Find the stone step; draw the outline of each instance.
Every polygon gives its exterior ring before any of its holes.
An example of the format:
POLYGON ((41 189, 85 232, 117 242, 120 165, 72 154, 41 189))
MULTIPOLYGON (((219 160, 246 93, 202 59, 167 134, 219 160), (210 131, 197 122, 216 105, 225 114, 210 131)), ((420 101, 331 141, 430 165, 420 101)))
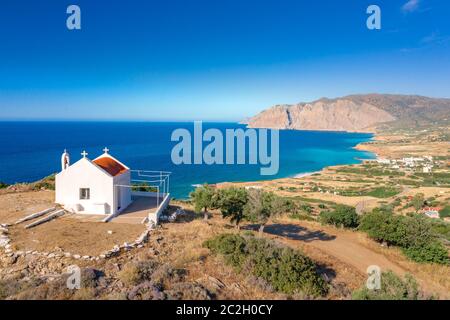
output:
POLYGON ((56 207, 54 207, 52 208, 46 209, 42 211, 29 215, 16 221, 15 224, 19 224, 26 221, 32 220, 36 218, 40 217, 48 213, 52 212, 56 210, 56 207))
POLYGON ((55 212, 39 220, 25 226, 25 229, 28 229, 39 225, 57 218, 65 214, 65 210, 62 209, 55 212))

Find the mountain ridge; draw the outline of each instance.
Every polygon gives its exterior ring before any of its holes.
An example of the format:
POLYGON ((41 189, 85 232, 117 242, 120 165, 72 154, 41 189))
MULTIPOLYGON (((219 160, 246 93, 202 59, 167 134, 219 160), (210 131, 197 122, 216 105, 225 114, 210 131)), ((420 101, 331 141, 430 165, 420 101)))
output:
POLYGON ((305 130, 364 132, 373 132, 381 126, 398 127, 424 126, 450 120, 450 99, 444 98, 433 98, 417 95, 379 94, 365 94, 348 95, 340 98, 323 98, 310 102, 303 102, 291 105, 287 104, 276 105, 248 119, 247 124, 249 128, 259 128, 305 130))

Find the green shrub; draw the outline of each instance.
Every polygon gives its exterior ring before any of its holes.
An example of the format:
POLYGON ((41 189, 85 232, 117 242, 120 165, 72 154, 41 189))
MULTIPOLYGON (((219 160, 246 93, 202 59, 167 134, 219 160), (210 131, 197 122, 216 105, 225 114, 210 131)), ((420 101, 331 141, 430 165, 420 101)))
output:
POLYGON ((9 185, 0 181, 0 189, 3 189, 8 187, 9 185))
POLYGON ((51 175, 33 184, 32 185, 32 189, 37 191, 38 190, 44 189, 47 190, 55 190, 55 175, 51 175))
POLYGON ((440 220, 434 219, 430 221, 431 227, 433 234, 440 238, 450 241, 450 224, 440 220))
POLYGON ((359 219, 356 213, 355 208, 343 205, 337 205, 334 211, 325 211, 321 212, 320 217, 321 222, 326 224, 330 224, 338 227, 353 228, 357 227, 359 223, 359 219))
POLYGON ((374 212, 363 215, 360 220, 359 230, 366 232, 371 238, 379 242, 385 242, 396 245, 398 242, 396 231, 396 217, 391 213, 385 211, 377 210, 372 211, 374 212))
POLYGON ((205 242, 205 246, 215 253, 224 256, 226 262, 236 268, 240 270, 243 266, 246 259, 246 242, 244 238, 238 235, 230 234, 223 234, 216 237, 205 242))
POLYGON ((235 234, 222 234, 206 242, 205 245, 214 253, 223 255, 226 262, 240 271, 244 268, 249 270, 251 274, 264 280, 270 284, 276 290, 284 293, 291 294, 301 292, 307 295, 316 296, 324 295, 327 291, 327 285, 317 272, 315 263, 309 258, 299 252, 287 247, 277 245, 271 241, 251 236, 247 236, 243 237, 235 234))
POLYGON ((253 266, 253 274, 265 280, 271 284, 275 290, 282 292, 291 294, 300 291, 309 295, 317 296, 324 293, 325 284, 323 279, 317 274, 316 267, 311 259, 290 248, 273 246, 274 244, 265 240, 253 238, 248 242, 248 250, 252 253, 249 258, 250 265, 253 266))
POLYGON ((132 185, 131 191, 134 192, 158 192, 158 189, 155 187, 146 182, 133 182, 132 185))
POLYGON ((419 300, 419 289, 418 285, 416 281, 412 276, 407 274, 404 279, 402 279, 390 271, 386 272, 383 272, 381 276, 381 288, 378 290, 372 290, 368 289, 365 285, 361 288, 353 292, 352 297, 355 300, 419 300))
POLYGON ((450 205, 445 206, 442 210, 441 210, 439 214, 440 214, 440 218, 450 217, 450 205))
POLYGON ((308 214, 311 214, 313 211, 313 207, 308 204, 302 203, 299 207, 300 210, 308 214))
POLYGON ((444 265, 449 263, 448 252, 447 248, 440 242, 436 241, 432 241, 432 242, 421 245, 407 247, 402 250, 407 257, 414 261, 424 263, 433 263, 444 264, 444 265))
POLYGON ((361 219, 359 229, 366 232, 369 236, 377 241, 386 242, 390 245, 394 245, 402 247, 420 246, 430 242, 433 238, 432 230, 429 223, 426 218, 416 215, 409 217, 394 215, 387 211, 376 209, 371 213, 365 214, 361 219))
POLYGON ((437 239, 436 232, 433 228, 433 222, 426 218, 418 215, 414 215, 410 217, 404 216, 397 216, 385 211, 375 210, 371 213, 365 214, 361 219, 359 230, 366 232, 372 239, 381 242, 386 242, 390 245, 400 246, 407 257, 416 262, 423 263, 429 263, 448 264, 448 251, 437 239))
POLYGON ((406 248, 407 247, 420 247, 432 242, 435 238, 432 231, 430 221, 429 219, 423 216, 416 214, 410 217, 406 216, 396 216, 395 223, 396 221, 396 245, 406 248))

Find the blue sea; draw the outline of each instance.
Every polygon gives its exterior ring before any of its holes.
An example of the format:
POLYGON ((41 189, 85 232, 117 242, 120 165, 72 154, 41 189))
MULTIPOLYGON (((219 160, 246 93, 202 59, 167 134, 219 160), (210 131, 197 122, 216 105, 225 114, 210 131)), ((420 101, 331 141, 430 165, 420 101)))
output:
MULTIPOLYGON (((359 163, 363 159, 375 158, 373 154, 352 149, 357 144, 372 139, 372 134, 333 132, 296 131, 280 131, 280 166, 277 176, 260 176, 260 165, 174 165, 171 160, 171 150, 178 142, 171 142, 171 133, 178 128, 185 128, 192 132, 194 123, 132 122, 0 122, 0 181, 11 184, 18 182, 32 182, 59 171, 61 155, 65 148, 70 152, 72 164, 81 158, 80 154, 84 149, 89 153, 88 157, 92 159, 102 154, 102 149, 108 146, 111 154, 133 169, 171 171, 170 188, 174 198, 187 198, 194 185, 230 181, 252 181, 294 176, 298 174, 318 171, 327 166, 359 163)), ((216 128, 223 132, 227 129, 245 128, 244 125, 233 123, 203 123, 203 129, 216 128)))

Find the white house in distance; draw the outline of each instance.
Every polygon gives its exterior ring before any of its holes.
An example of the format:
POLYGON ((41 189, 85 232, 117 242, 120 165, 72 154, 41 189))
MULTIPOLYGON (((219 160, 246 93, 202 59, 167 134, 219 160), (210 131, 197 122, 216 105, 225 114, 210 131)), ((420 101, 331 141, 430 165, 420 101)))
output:
POLYGON ((71 166, 69 154, 65 151, 62 156, 62 171, 56 175, 55 181, 56 197, 55 202, 71 212, 77 213, 94 214, 114 215, 118 214, 124 210, 132 203, 131 192, 131 173, 129 168, 118 160, 109 154, 109 150, 105 147, 104 154, 93 160, 88 159, 86 151, 82 153, 83 158, 71 166))

